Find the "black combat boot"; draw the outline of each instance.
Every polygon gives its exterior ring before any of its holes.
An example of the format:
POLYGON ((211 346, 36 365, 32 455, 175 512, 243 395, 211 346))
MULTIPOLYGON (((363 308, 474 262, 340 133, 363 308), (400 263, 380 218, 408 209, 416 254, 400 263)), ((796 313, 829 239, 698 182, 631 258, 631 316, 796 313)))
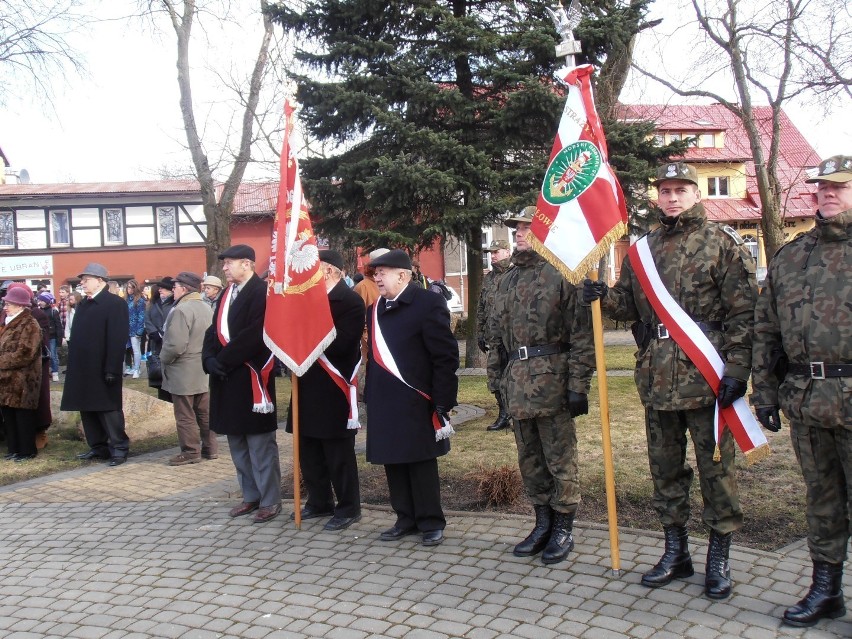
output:
POLYGON ((553 509, 548 505, 534 505, 535 515, 535 525, 528 537, 514 547, 513 554, 518 557, 533 556, 542 551, 547 544, 551 534, 551 529, 553 521, 553 509))
POLYGON ((843 564, 835 564, 813 561, 812 586, 806 597, 793 607, 787 609, 782 617, 785 624, 798 627, 809 627, 814 625, 822 618, 838 618, 846 614, 842 589, 843 564))
POLYGON ((715 599, 724 599, 731 595, 732 584, 730 574, 729 553, 733 533, 722 534, 711 530, 709 542, 705 574, 705 593, 708 598, 715 599))
POLYGON ((687 529, 683 526, 672 525, 664 527, 665 541, 665 550, 659 562, 649 571, 644 574, 641 580, 642 585, 651 588, 656 588, 668 585, 673 579, 693 576, 694 572, 688 547, 688 536, 687 529))
POLYGON ((560 562, 565 559, 568 554, 574 547, 574 543, 572 532, 574 513, 567 513, 555 512, 553 526, 549 540, 542 555, 542 562, 545 564, 552 564, 560 562))
POLYGON ((487 431, 498 431, 509 427, 511 420, 511 418, 508 412, 500 391, 496 391, 494 394, 499 408, 499 413, 495 422, 487 427, 487 431))

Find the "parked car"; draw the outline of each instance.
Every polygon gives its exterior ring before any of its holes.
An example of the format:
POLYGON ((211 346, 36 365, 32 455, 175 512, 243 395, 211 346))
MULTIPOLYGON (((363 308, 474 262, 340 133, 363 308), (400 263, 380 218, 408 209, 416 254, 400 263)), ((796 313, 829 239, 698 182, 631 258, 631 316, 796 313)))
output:
POLYGON ((463 303, 460 297, 454 288, 448 285, 446 286, 452 294, 451 299, 447 301, 448 307, 451 313, 463 313, 463 303))

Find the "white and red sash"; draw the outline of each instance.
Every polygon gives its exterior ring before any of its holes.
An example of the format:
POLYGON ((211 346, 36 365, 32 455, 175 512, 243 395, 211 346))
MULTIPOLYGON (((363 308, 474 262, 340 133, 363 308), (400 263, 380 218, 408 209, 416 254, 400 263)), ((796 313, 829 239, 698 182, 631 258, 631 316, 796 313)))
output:
MULTIPOLYGON (((414 387, 404 379, 382 334, 378 319, 377 306, 383 298, 379 298, 372 306, 372 354, 376 363, 403 383, 414 390, 431 403, 432 397, 421 390, 414 387)), ((432 418, 436 441, 447 438, 456 433, 449 420, 441 418, 437 413, 433 411, 432 418)))
MULTIPOLYGON (((273 368, 274 358, 270 352, 269 358, 260 370, 248 362, 243 363, 249 368, 252 388, 253 403, 252 412, 268 414, 274 412, 275 406, 267 391, 269 377, 273 368)), ((228 315, 234 287, 237 285, 233 284, 223 292, 217 319, 217 334, 222 347, 228 344, 230 340, 228 321, 228 315)))
POLYGON ((349 413, 347 423, 347 429, 360 429, 357 400, 357 372, 361 363, 360 356, 358 362, 355 366, 351 375, 347 379, 328 359, 325 354, 319 356, 318 361, 321 366, 347 398, 349 406, 349 413))
MULTIPOLYGON (((725 363, 708 338, 695 322, 674 299, 661 280, 645 236, 632 245, 628 251, 634 271, 646 297, 670 335, 698 369, 713 391, 717 395, 725 363)), ((716 450, 714 454, 714 461, 720 461, 719 443, 725 427, 729 428, 737 443, 749 461, 756 461, 771 452, 766 438, 744 399, 740 397, 729 408, 720 408, 716 402, 715 430, 716 450)))

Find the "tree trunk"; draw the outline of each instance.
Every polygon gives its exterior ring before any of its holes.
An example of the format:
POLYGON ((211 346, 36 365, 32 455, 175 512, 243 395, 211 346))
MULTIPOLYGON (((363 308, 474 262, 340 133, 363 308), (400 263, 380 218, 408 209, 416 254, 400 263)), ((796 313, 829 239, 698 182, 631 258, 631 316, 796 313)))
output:
POLYGON ((468 310, 465 353, 466 368, 481 368, 485 366, 483 353, 478 349, 477 332, 477 315, 478 303, 482 287, 483 270, 481 266, 482 262, 482 227, 471 228, 470 239, 467 245, 468 284, 467 289, 468 310))

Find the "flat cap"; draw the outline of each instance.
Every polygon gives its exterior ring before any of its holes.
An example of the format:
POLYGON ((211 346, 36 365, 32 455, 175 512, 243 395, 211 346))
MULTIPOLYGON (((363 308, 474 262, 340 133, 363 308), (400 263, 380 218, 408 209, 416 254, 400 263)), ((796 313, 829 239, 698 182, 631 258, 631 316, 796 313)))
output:
POLYGON ((806 183, 816 183, 824 181, 845 183, 852 180, 852 156, 836 155, 823 160, 819 165, 816 176, 805 180, 806 183))
POLYGON ((690 182, 698 186, 698 177, 696 169, 693 166, 681 161, 664 164, 658 167, 656 173, 656 179, 652 182, 652 186, 656 187, 664 181, 671 180, 680 180, 690 182))
POLYGON ((381 266, 409 270, 413 269, 409 255, 404 251, 400 249, 395 249, 389 251, 370 262, 370 266, 375 267, 381 266))
POLYGON ((218 256, 218 259, 222 260, 227 258, 234 259, 247 259, 255 262, 255 252, 253 248, 244 244, 238 244, 230 247, 218 256))
POLYGON ((156 285, 161 288, 164 288, 168 290, 173 290, 174 283, 174 279, 170 276, 166 276, 161 280, 154 283, 156 285))
POLYGON ((80 279, 85 275, 96 277, 105 280, 109 278, 107 269, 101 264, 92 262, 88 264, 78 276, 80 279))
POLYGON ((372 265, 372 261, 390 252, 390 249, 384 248, 379 248, 372 251, 369 255, 370 262, 372 265))
POLYGON ((202 285, 208 285, 217 287, 221 289, 223 286, 221 279, 215 276, 209 275, 202 280, 202 285))
POLYGON ((330 264, 343 271, 345 267, 342 255, 337 251, 329 249, 324 249, 319 251, 319 257, 320 261, 330 264))
POLYGON ((504 225, 511 228, 516 228, 518 223, 524 222, 529 224, 532 223, 536 208, 535 206, 527 206, 518 213, 508 218, 503 220, 504 225))
POLYGON ((483 249, 485 253, 486 252, 494 252, 505 249, 506 250, 511 250, 509 243, 505 240, 493 240, 487 248, 483 249))
POLYGON ((181 272, 174 278, 174 282, 183 284, 197 291, 200 287, 201 283, 201 278, 198 274, 191 272, 181 272))

